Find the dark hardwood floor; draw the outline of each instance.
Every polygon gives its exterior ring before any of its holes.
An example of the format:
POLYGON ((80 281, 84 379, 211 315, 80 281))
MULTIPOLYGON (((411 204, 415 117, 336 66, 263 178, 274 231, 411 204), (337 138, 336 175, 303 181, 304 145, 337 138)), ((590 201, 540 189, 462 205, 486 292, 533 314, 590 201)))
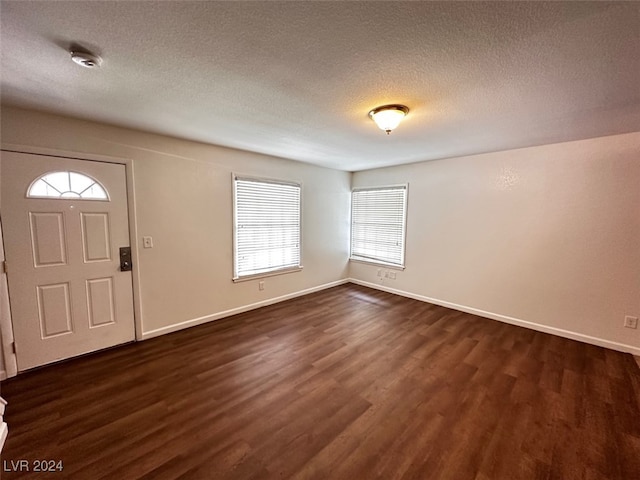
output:
POLYGON ((5 416, 10 432, 2 455, 4 479, 22 478, 121 479, 349 479, 559 480, 640 479, 640 372, 632 356, 352 285, 346 285, 136 344, 128 345, 24 374, 2 384, 2 394, 9 402, 5 416), (35 460, 63 460, 62 473, 7 472, 21 458, 32 467, 35 460))

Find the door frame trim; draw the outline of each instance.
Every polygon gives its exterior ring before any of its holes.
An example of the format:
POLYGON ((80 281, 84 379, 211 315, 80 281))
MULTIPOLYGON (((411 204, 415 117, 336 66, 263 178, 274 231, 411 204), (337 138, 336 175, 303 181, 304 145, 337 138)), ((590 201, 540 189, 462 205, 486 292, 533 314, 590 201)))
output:
MULTIPOLYGON (((143 339, 142 321, 141 288, 139 262, 139 250, 137 242, 138 235, 136 201, 134 183, 134 164, 133 159, 116 157, 90 153, 15 144, 1 143, 0 151, 56 157, 71 159, 125 165, 125 170, 129 233, 129 238, 133 260, 132 280, 135 339, 139 341, 143 339)), ((14 323, 11 318, 11 326, 14 323)))
MULTIPOLYGON (((2 265, 0 268, 0 315, 0 354, 2 357, 4 369, 0 369, 0 381, 16 376, 18 372, 17 365, 17 356, 12 347, 14 346, 13 328, 9 298, 7 275, 2 265)), ((3 235, 2 232, 2 223, 0 218, 0 262, 5 260, 3 235)), ((0 412, 2 408, 2 399, 0 396, 0 412)), ((2 443, 0 432, 0 444, 2 443)), ((3 426, 0 421, 0 428, 3 426)))

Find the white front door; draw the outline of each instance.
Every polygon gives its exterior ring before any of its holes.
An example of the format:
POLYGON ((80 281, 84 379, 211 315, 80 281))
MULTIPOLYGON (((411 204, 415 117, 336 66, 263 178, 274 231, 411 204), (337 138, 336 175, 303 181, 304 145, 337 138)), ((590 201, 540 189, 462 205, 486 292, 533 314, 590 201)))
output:
POLYGON ((11 309, 18 367, 20 371, 134 340, 135 336, 131 271, 121 271, 120 247, 130 247, 129 235, 125 165, 10 152, 1 152, 1 203, 11 309))

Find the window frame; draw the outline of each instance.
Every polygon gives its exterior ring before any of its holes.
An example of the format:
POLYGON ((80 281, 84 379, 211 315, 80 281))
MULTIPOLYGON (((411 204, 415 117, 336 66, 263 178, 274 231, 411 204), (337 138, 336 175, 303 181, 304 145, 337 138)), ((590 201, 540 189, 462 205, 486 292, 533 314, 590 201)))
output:
MULTIPOLYGON (((111 201, 109 192, 105 186, 98 180, 91 175, 80 171, 71 169, 72 170, 52 170, 40 175, 30 182, 25 194, 25 198, 30 199, 65 200, 78 201, 109 202, 111 201), (61 195, 67 192, 60 192, 60 195, 56 196, 50 195, 34 195, 30 193, 33 187, 41 180, 48 183, 45 179, 45 177, 57 173, 76 174, 87 178, 94 182, 105 194, 105 198, 89 197, 81 197, 83 196, 73 197, 69 196, 65 197, 61 195)), ((49 185, 54 189, 59 191, 55 186, 49 185)), ((82 192, 72 192, 81 195, 82 192)))
POLYGON ((350 200, 351 204, 350 219, 349 261, 352 262, 383 266, 387 268, 402 270, 406 269, 406 251, 407 229, 408 208, 409 186, 408 182, 403 184, 399 184, 364 187, 358 187, 352 188, 350 200), (354 193, 360 191, 394 190, 399 189, 404 190, 402 222, 401 253, 401 263, 397 264, 392 262, 388 262, 381 259, 354 256, 353 248, 354 244, 353 232, 354 226, 354 193))
POLYGON ((232 248, 233 252, 232 261, 232 281, 235 283, 261 278, 299 272, 303 269, 303 184, 299 181, 287 180, 232 173, 232 218, 233 229, 232 248), (237 245, 238 236, 237 207, 237 180, 250 182, 294 186, 299 188, 299 219, 298 226, 299 230, 298 257, 298 265, 278 268, 269 271, 252 274, 239 275, 237 269, 237 257, 238 252, 237 245))

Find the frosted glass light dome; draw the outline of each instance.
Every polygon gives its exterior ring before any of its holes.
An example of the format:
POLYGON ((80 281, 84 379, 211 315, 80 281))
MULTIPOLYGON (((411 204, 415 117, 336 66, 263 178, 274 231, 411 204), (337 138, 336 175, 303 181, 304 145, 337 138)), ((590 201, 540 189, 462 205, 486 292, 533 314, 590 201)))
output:
POLYGON ((369 114, 370 118, 374 121, 381 130, 383 130, 388 134, 397 127, 409 111, 408 107, 401 105, 397 105, 386 105, 378 107, 370 111, 369 114))

